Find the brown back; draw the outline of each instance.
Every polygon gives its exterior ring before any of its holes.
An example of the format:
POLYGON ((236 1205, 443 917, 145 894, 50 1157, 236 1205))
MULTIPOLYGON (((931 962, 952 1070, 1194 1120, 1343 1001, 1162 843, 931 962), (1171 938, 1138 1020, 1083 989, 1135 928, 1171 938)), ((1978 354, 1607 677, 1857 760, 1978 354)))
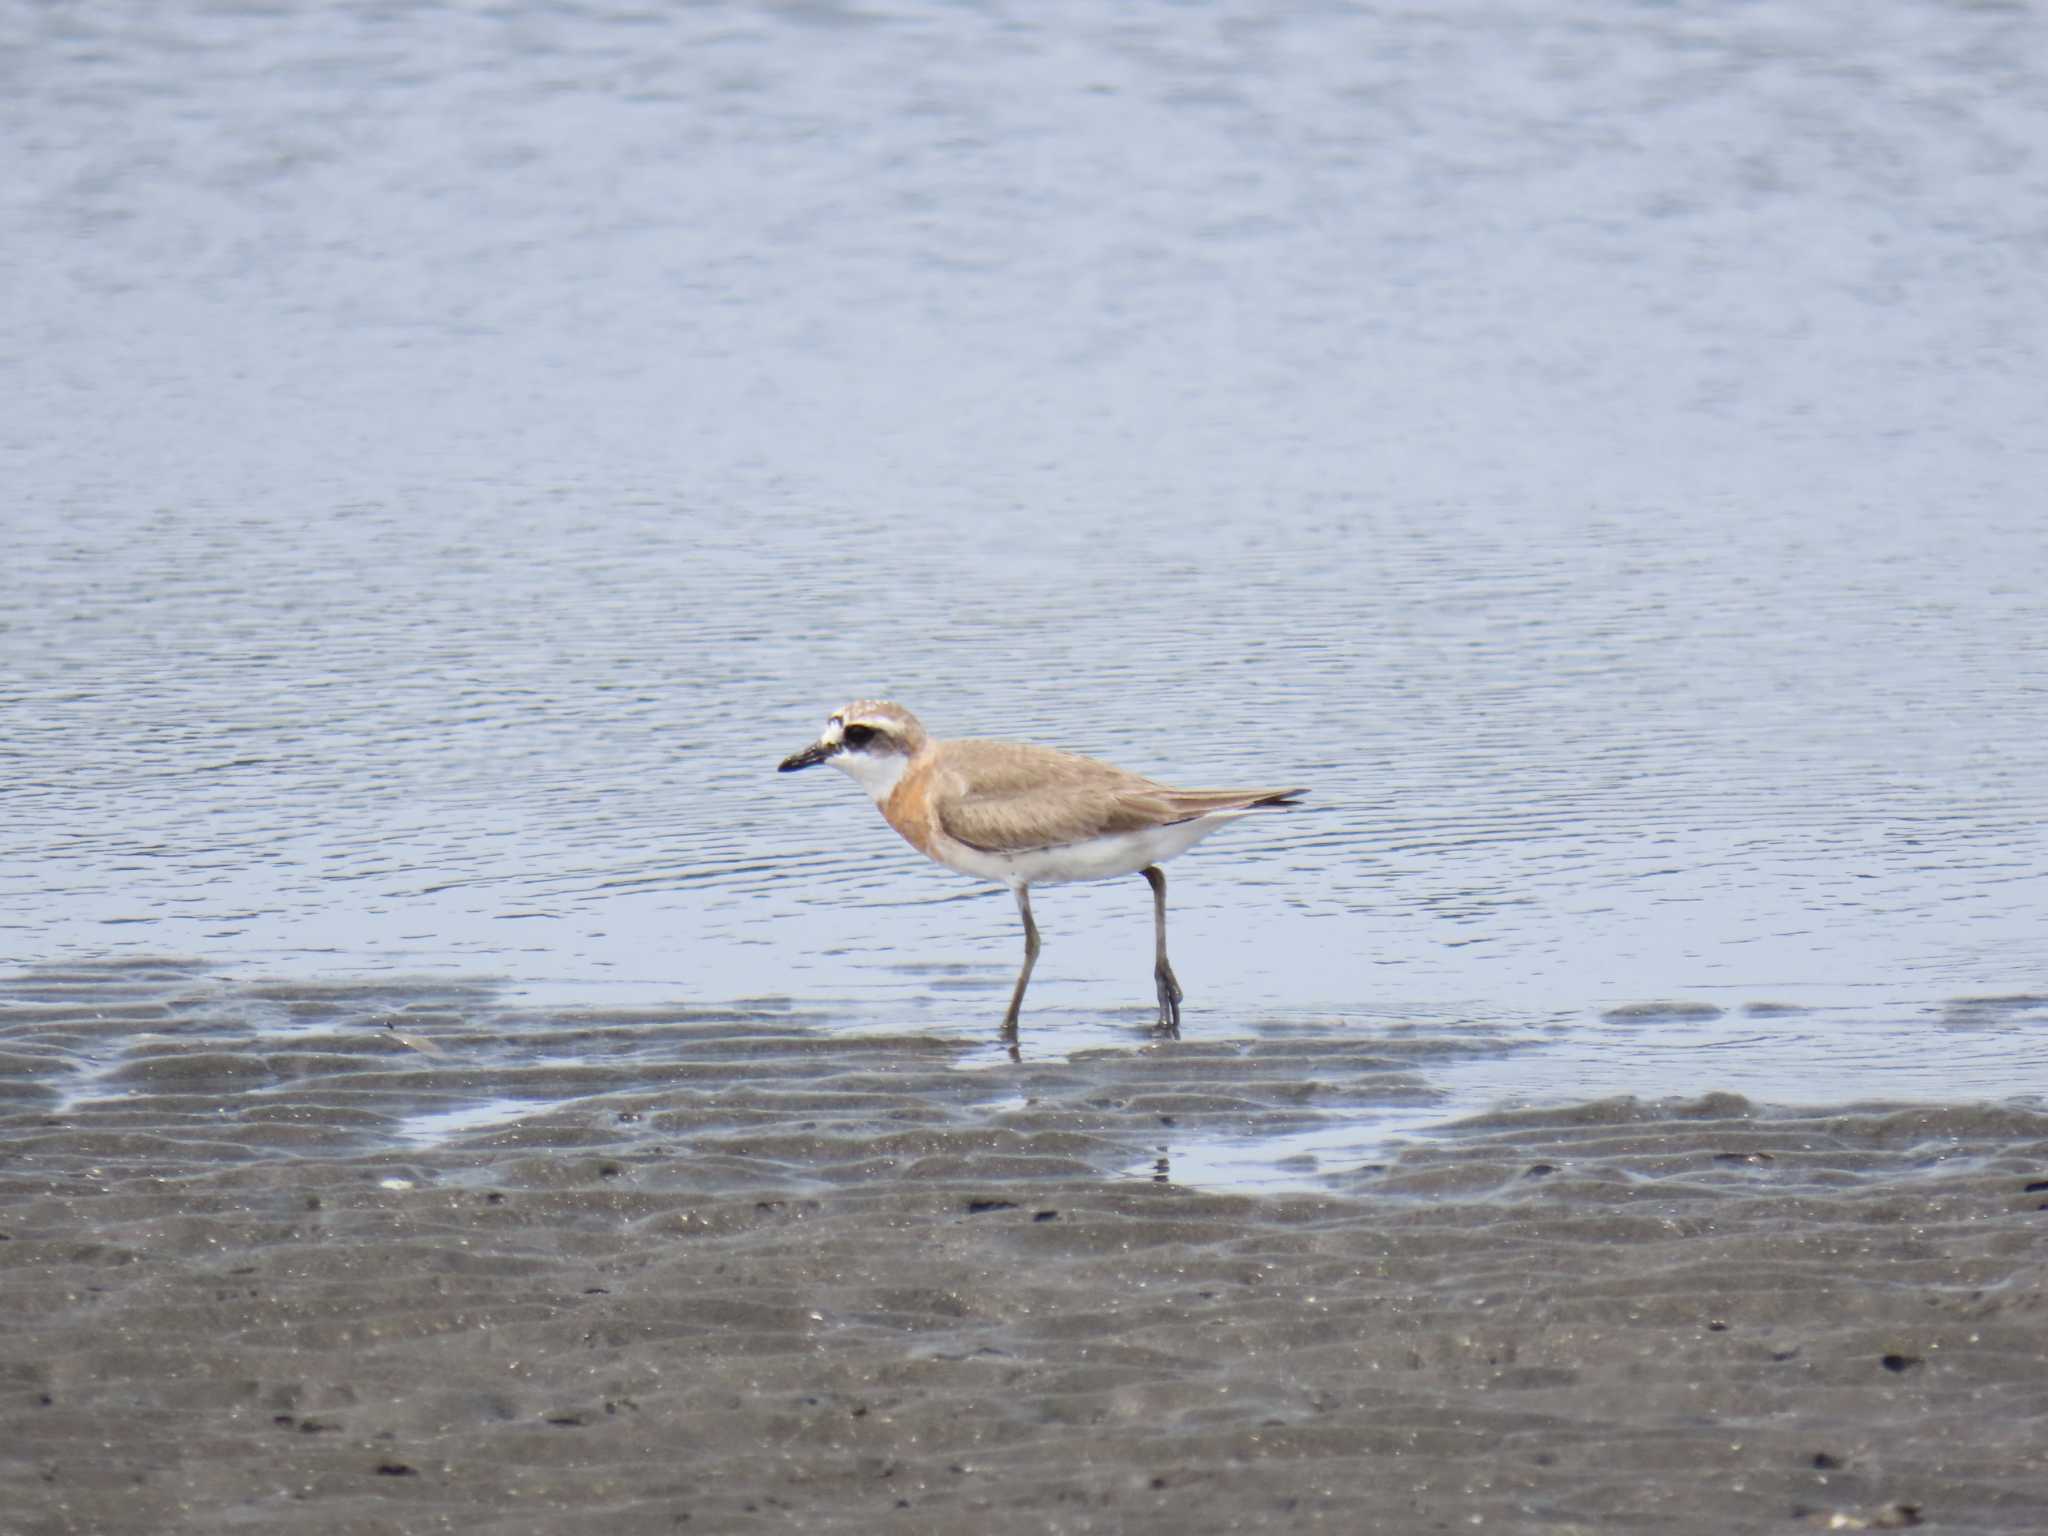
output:
POLYGON ((1175 789, 1086 757, 1025 744, 961 739, 946 743, 932 769, 931 804, 940 828, 952 839, 985 852, 1010 853, 1063 845, 1101 836, 1171 824, 1220 811, 1284 804, 1301 789, 1175 789))

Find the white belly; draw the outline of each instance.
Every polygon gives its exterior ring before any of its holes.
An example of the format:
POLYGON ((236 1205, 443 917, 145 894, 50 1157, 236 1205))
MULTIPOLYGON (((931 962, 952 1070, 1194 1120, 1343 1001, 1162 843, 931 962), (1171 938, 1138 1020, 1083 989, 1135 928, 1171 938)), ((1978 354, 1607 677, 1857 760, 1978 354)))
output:
POLYGON ((932 851, 939 862, 962 873, 1016 887, 1037 884, 1066 883, 1130 875, 1173 857, 1245 811, 1228 811, 1163 826, 1098 837, 1063 846, 1012 853, 987 852, 941 837, 932 851))

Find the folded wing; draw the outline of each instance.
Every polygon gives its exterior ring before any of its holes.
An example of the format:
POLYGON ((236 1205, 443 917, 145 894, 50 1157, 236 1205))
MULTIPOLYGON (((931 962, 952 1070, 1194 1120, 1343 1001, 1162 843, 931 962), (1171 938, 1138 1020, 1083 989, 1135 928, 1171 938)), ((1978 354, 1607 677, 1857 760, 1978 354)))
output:
POLYGON ((1218 813, 1289 804, 1303 789, 1175 789, 1088 758, 1021 744, 964 741, 951 744, 945 781, 936 786, 936 811, 941 830, 959 843, 990 853, 1018 853, 1179 822, 1218 813))

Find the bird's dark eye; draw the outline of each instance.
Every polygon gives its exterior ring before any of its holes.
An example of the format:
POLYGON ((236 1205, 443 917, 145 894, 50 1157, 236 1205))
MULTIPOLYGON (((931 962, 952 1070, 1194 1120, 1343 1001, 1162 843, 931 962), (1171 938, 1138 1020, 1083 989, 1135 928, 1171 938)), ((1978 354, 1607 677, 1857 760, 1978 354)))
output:
POLYGON ((862 749, 870 743, 877 733, 872 727, 856 724, 845 728, 842 739, 845 746, 852 749, 862 749))

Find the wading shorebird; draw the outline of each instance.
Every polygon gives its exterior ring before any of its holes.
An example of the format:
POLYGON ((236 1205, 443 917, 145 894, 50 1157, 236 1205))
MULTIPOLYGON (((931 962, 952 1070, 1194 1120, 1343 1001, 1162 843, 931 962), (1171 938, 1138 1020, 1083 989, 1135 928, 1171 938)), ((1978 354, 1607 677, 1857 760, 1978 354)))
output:
POLYGON ((910 711, 889 701, 856 701, 831 715, 819 740, 779 763, 781 773, 829 762, 860 782, 898 833, 932 860, 969 876, 1006 885, 1014 892, 1024 928, 1025 957, 1002 1024, 1005 1036, 1014 1036, 1022 1000, 1041 947, 1028 895, 1031 886, 1143 874, 1154 895, 1159 1029, 1177 1033, 1183 995, 1166 955, 1166 880, 1159 866, 1230 821, 1256 810, 1289 806, 1305 789, 1178 789, 1093 759, 1039 746, 986 740, 933 741, 910 711))

